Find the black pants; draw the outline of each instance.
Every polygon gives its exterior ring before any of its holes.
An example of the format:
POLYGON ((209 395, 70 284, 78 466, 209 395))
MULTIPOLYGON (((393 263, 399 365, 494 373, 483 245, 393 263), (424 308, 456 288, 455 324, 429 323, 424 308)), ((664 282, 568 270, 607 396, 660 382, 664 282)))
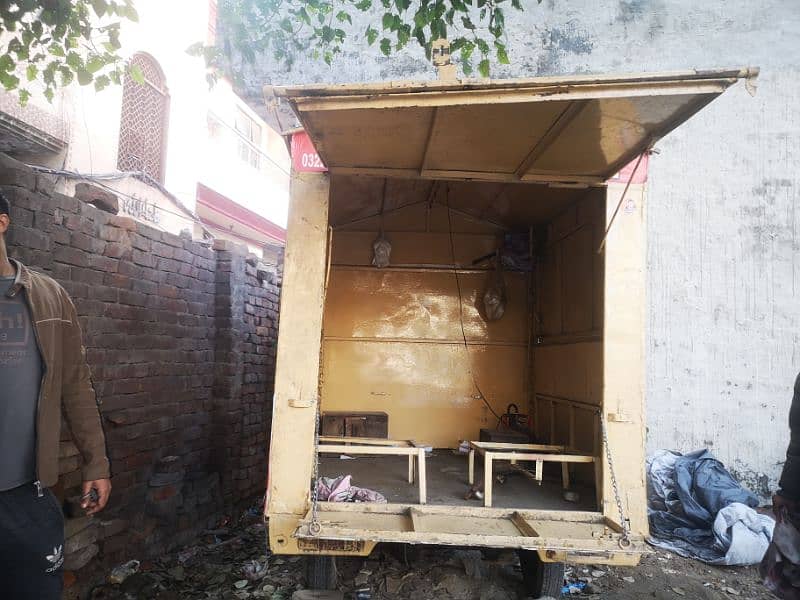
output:
POLYGON ((35 486, 31 483, 0 493, 0 598, 7 600, 60 600, 63 582, 62 567, 64 556, 64 522, 61 508, 56 498, 49 490, 43 489, 43 495, 39 497, 35 486))

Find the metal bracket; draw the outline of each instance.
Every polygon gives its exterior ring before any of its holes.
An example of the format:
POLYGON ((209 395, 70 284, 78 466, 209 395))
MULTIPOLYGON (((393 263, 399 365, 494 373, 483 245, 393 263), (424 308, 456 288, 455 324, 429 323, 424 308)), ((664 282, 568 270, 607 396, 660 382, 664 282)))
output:
POLYGON ((306 399, 296 398, 291 398, 287 401, 290 407, 299 408, 312 408, 315 404, 318 398, 310 398, 306 399))

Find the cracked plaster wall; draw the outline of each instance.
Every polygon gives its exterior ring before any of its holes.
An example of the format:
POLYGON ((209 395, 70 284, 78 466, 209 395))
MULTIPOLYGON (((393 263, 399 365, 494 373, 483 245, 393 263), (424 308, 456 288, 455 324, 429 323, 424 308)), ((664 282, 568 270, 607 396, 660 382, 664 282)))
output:
MULTIPOLYGON (((659 154, 652 159, 648 187, 648 261, 647 396, 649 449, 670 448, 685 451, 707 446, 741 478, 764 497, 774 488, 786 453, 791 387, 800 365, 800 213, 797 207, 800 181, 800 8, 795 0, 767 0, 757 3, 722 0, 546 0, 540 4, 528 0, 525 13, 507 12, 510 66, 494 69, 493 77, 523 77, 581 72, 632 72, 744 66, 761 66, 757 97, 751 98, 740 83, 658 144, 659 154)), ((412 49, 388 60, 376 50, 352 45, 331 66, 300 59, 288 73, 264 60, 248 86, 256 97, 262 84, 365 81, 435 77, 423 54, 412 49)))

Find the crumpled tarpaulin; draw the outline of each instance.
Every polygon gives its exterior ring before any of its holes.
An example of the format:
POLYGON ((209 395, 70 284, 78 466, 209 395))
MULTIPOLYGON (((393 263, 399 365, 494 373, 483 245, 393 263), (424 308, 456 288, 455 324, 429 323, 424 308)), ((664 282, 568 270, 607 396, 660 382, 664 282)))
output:
POLYGON ((356 487, 351 485, 351 475, 344 475, 336 478, 320 477, 317 481, 317 497, 319 501, 338 502, 362 502, 387 503, 386 498, 378 492, 365 488, 356 487))
POLYGON ((699 450, 685 455, 671 451, 660 451, 648 460, 648 512, 651 535, 648 541, 655 546, 673 551, 682 556, 718 565, 744 565, 760 563, 772 538, 774 522, 770 517, 758 514, 754 509, 760 502, 752 492, 743 488, 708 450, 699 450))
POLYGON ((781 521, 775 525, 772 542, 760 566, 760 573, 764 581, 764 586, 778 597, 787 600, 800 600, 800 513, 791 514, 783 508, 783 512, 781 521))

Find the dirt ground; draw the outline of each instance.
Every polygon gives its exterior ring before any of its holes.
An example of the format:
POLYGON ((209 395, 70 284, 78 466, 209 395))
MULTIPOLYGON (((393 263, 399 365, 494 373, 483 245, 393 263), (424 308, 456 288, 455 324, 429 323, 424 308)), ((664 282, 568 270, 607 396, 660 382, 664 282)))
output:
MULTIPOLYGON (((120 584, 103 583, 90 591, 87 597, 95 599, 143 599, 174 600, 215 599, 249 599, 290 600, 295 591, 305 589, 304 563, 302 558, 273 556, 267 550, 265 529, 255 509, 237 521, 206 533, 192 545, 155 560, 142 562, 137 573, 129 576, 120 584)), ((473 550, 437 547, 407 547, 400 545, 382 545, 368 559, 338 559, 339 585, 345 599, 354 598, 360 589, 359 600, 375 599, 512 600, 525 598, 518 562, 513 551, 492 555, 473 550)), ((766 600, 773 597, 761 587, 755 568, 720 568, 689 560, 661 551, 655 551, 645 557, 639 567, 617 569, 597 565, 568 567, 566 580, 574 585, 570 595, 600 599, 696 599, 713 600, 731 598, 766 600)))

